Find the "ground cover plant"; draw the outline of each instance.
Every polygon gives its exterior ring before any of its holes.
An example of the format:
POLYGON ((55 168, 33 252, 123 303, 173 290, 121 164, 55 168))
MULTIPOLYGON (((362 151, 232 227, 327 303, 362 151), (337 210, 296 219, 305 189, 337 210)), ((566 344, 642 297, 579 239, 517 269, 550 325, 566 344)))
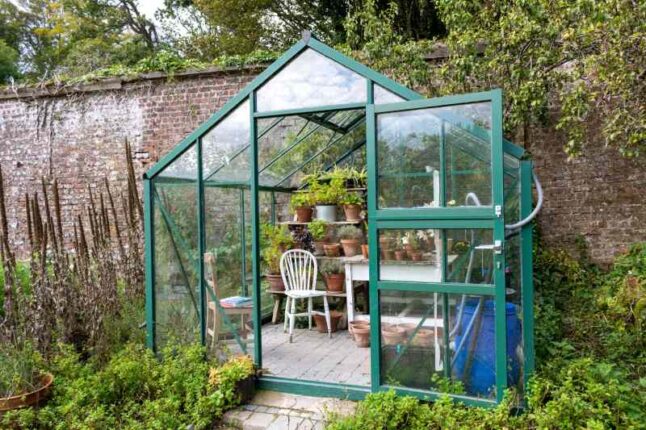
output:
POLYGON ((466 407, 445 397, 432 404, 423 403, 412 397, 396 396, 394 392, 371 394, 360 405, 357 413, 349 418, 331 417, 328 429, 340 430, 357 429, 497 429, 501 428, 552 429, 646 429, 646 341, 644 335, 646 320, 646 243, 638 243, 617 258, 610 270, 606 272, 589 263, 583 248, 580 259, 574 259, 565 252, 544 249, 539 246, 535 251, 536 325, 537 370, 528 387, 522 403, 517 393, 510 391, 500 405, 491 409, 466 407))

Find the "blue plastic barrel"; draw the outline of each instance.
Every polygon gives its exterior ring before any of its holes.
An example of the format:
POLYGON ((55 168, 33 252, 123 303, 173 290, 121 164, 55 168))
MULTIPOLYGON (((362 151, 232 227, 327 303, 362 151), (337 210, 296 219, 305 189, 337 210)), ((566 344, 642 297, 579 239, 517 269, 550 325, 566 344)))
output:
MULTIPOLYGON (((453 379, 462 381, 466 388, 469 395, 488 396, 495 390, 495 306, 493 300, 485 300, 480 315, 482 319, 474 348, 471 347, 478 323, 475 321, 463 345, 456 358, 452 368, 453 379), (469 353, 473 353, 469 375, 464 375, 465 367, 469 353)), ((506 303, 507 345, 507 353, 508 385, 516 384, 520 376, 520 364, 516 351, 521 341, 521 322, 518 317, 515 304, 506 303)), ((455 349, 459 346, 475 314, 479 299, 469 299, 465 303, 461 319, 461 326, 455 338, 455 349)))

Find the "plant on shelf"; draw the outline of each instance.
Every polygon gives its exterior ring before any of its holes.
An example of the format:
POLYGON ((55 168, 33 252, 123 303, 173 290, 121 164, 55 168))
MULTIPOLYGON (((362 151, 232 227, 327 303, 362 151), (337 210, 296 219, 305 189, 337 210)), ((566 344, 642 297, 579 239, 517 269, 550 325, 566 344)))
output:
POLYGON ((389 231, 382 231, 379 236, 379 246, 382 259, 387 260, 392 260, 394 257, 394 247, 397 243, 396 233, 389 231))
POLYGON ((292 194, 290 202, 290 207, 292 211, 296 214, 296 221, 304 223, 310 222, 312 218, 314 200, 313 199, 313 193, 308 191, 304 192, 299 192, 292 194))
POLYGON ((361 195, 356 192, 350 191, 346 191, 341 197, 339 202, 343 205, 345 216, 347 221, 361 221, 361 211, 364 203, 364 199, 361 195))
POLYGON ((314 247, 315 251, 315 254, 320 255, 324 254, 324 249, 323 245, 327 242, 328 232, 328 225, 325 221, 316 219, 318 220, 314 220, 308 224, 308 229, 312 237, 314 247))
POLYGON ((332 169, 319 175, 319 180, 324 181, 330 181, 336 179, 342 180, 345 186, 352 188, 361 188, 365 187, 367 176, 366 169, 359 170, 353 167, 340 167, 336 165, 332 169))
POLYGON ((316 215, 317 219, 321 219, 330 222, 336 222, 336 206, 343 195, 346 192, 343 184, 343 180, 338 179, 334 179, 327 183, 323 183, 318 180, 313 181, 310 185, 310 190, 313 196, 313 199, 316 205, 316 215))
POLYGON ((320 270, 326 282, 326 287, 328 291, 333 292, 343 292, 344 277, 344 268, 342 264, 337 260, 325 260, 322 264, 320 270))
POLYGON ((356 227, 349 225, 347 225, 340 228, 338 232, 338 236, 341 240, 340 241, 344 251, 345 257, 352 257, 356 255, 360 252, 360 244, 363 238, 363 234, 362 230, 356 227))
POLYGON ((267 272, 265 276, 269 284, 270 290, 284 290, 284 286, 280 272, 280 259, 283 253, 292 246, 293 240, 286 226, 277 226, 269 224, 263 224, 261 227, 261 257, 265 265, 267 272))

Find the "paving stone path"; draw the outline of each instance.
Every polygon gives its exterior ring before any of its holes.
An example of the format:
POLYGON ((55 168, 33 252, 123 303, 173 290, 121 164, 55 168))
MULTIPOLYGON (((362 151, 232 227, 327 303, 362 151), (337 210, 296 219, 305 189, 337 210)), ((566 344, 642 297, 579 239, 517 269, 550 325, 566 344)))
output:
POLYGON ((356 403, 351 401, 327 398, 300 396, 270 391, 259 391, 251 402, 236 409, 226 412, 223 418, 223 424, 237 429, 248 430, 274 429, 279 430, 322 430, 325 426, 326 416, 331 412, 342 415, 349 415, 355 412, 356 403))

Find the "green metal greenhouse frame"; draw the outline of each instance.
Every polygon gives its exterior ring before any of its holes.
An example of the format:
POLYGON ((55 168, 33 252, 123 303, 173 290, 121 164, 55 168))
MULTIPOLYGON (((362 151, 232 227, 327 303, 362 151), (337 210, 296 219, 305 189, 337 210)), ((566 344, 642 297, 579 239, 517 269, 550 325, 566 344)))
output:
MULTIPOLYGON (((358 125, 365 126, 365 138, 356 143, 336 161, 341 161, 361 147, 365 147, 367 172, 367 206, 369 255, 379 255, 378 231, 393 229, 485 229, 493 231, 493 238, 504 250, 507 243, 505 224, 505 159, 512 160, 519 166, 513 174, 519 191, 519 220, 532 213, 532 163, 521 148, 503 138, 502 92, 498 90, 428 99, 336 51, 309 35, 302 38, 211 117, 183 140, 144 174, 146 302, 147 344, 156 351, 156 290, 155 232, 156 212, 168 230, 176 257, 180 262, 182 276, 187 277, 180 250, 190 248, 155 188, 157 184, 170 183, 194 188, 197 235, 194 253, 182 251, 196 270, 197 286, 190 296, 198 310, 200 342, 206 343, 206 294, 214 298, 205 281, 205 189, 212 187, 227 187, 240 190, 242 253, 246 251, 246 234, 250 234, 251 250, 251 288, 253 299, 254 360, 260 369, 263 364, 261 333, 260 192, 269 192, 274 204, 276 193, 293 192, 294 188, 285 184, 289 174, 271 186, 262 183, 259 175, 264 168, 259 163, 259 139, 285 117, 297 114, 326 126, 326 121, 338 112, 360 110, 366 112, 344 126, 331 123, 347 132, 358 125), (474 133, 484 133, 491 146, 491 203, 484 206, 449 207, 446 201, 447 170, 444 159, 440 159, 440 207, 424 208, 380 208, 378 202, 377 116, 384 114, 464 105, 472 103, 488 103, 491 107, 490 132, 485 132, 474 124, 474 133), (264 111, 257 111, 257 91, 306 50, 311 50, 365 78, 365 102, 264 111), (244 102, 249 104, 249 143, 228 158, 233 159, 244 151, 249 151, 249 181, 213 179, 216 172, 203 172, 204 136, 244 102), (185 156, 195 150, 197 178, 165 178, 161 174, 181 157, 185 156), (405 101, 375 105, 374 92, 377 85, 405 101), (275 118, 272 124, 259 133, 258 121, 275 118), (248 209, 250 213, 250 230, 246 229, 244 215, 248 209), (250 205, 247 209, 246 196, 250 205)), ((445 253, 442 263, 442 282, 414 282, 379 279, 379 258, 369 259, 369 289, 371 340, 370 362, 371 370, 371 386, 358 386, 316 381, 306 381, 274 376, 260 376, 259 387, 293 393, 359 399, 372 392, 392 389, 427 400, 433 400, 443 393, 388 385, 380 375, 380 294, 385 291, 441 293, 447 301, 448 294, 470 294, 489 297, 494 301, 496 309, 505 309, 507 289, 505 271, 507 266, 504 251, 493 254, 493 282, 488 284, 448 282, 448 265, 445 253)), ((525 383, 534 369, 532 258, 532 228, 529 224, 522 227, 519 234, 520 274, 522 318, 523 376, 525 383)), ((495 398, 489 399, 456 394, 450 396, 469 405, 490 406, 499 403, 508 387, 507 334, 506 312, 495 312, 495 398)), ((243 284, 246 282, 246 256, 242 255, 243 284)), ((444 330, 443 348, 449 349, 448 330, 444 330)), ((288 154, 288 148, 279 153, 269 165, 288 154)), ((449 327, 449 312, 444 312, 444 327, 449 327)), ((449 376, 450 366, 445 364, 444 370, 449 376)), ((298 143, 309 136, 302 136, 298 143)), ((275 210, 272 203, 272 218, 275 210)))

